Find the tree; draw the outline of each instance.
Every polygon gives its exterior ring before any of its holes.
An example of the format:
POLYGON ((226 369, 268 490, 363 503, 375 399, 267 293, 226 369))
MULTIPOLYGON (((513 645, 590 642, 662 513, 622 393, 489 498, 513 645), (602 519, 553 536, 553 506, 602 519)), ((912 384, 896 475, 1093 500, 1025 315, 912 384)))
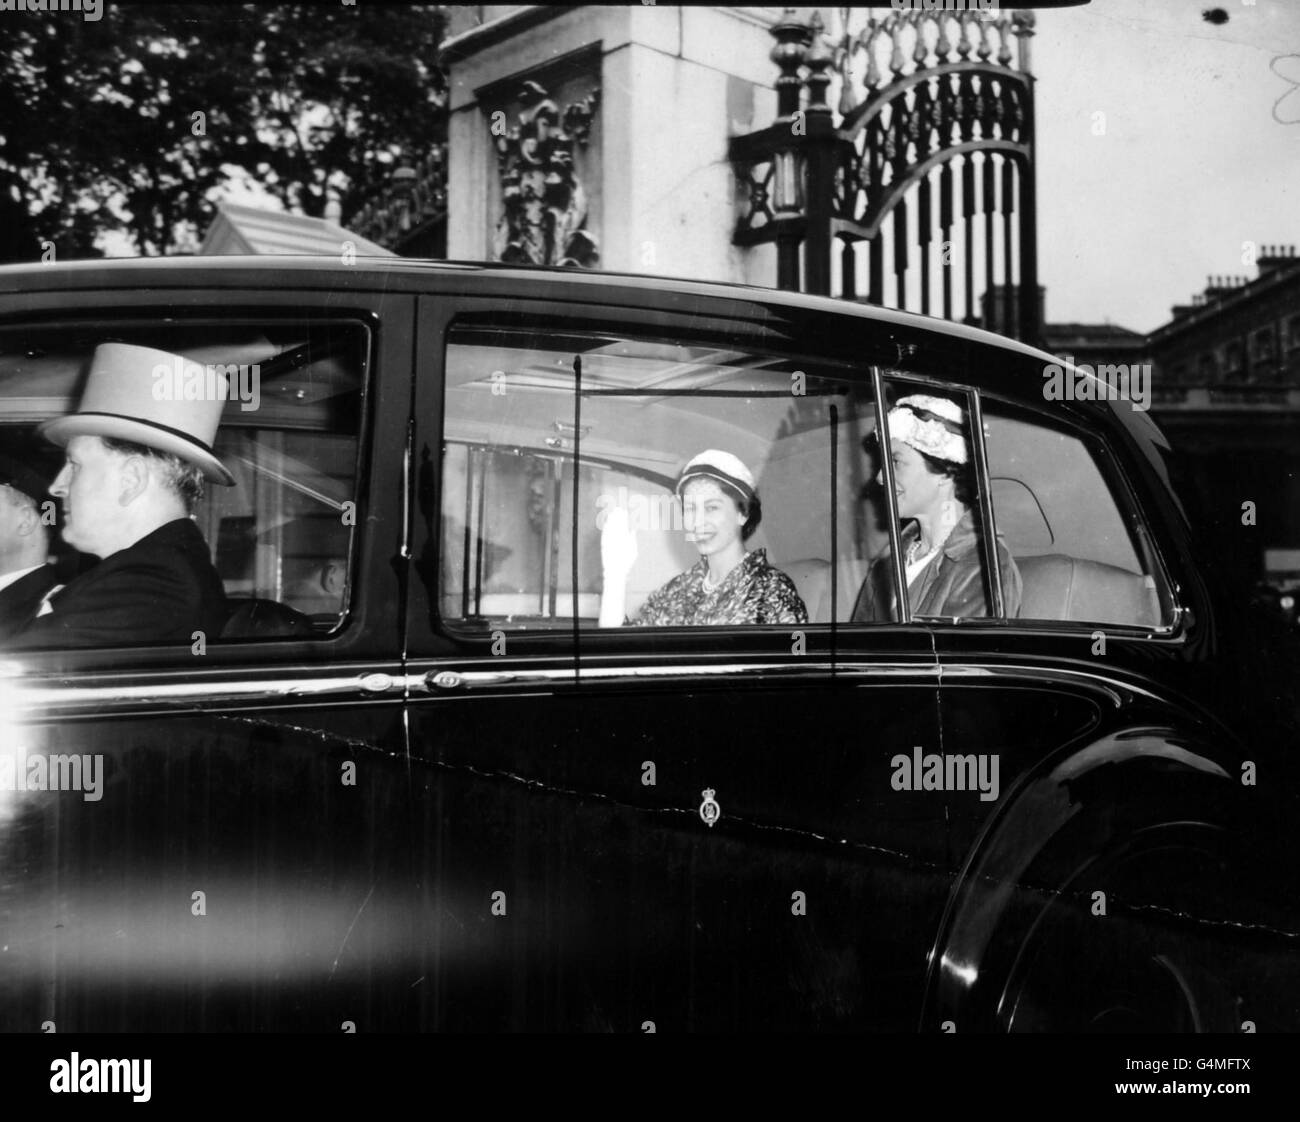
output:
POLYGON ((446 82, 435 61, 445 24, 441 8, 364 5, 104 6, 100 22, 85 22, 74 12, 8 19, 0 52, 0 260, 36 259, 42 241, 54 242, 59 258, 99 255, 106 235, 123 234, 138 253, 159 254, 192 247, 212 217, 215 199, 230 182, 256 181, 292 212, 322 216, 332 196, 350 213, 384 181, 399 158, 413 161, 446 138, 446 82))

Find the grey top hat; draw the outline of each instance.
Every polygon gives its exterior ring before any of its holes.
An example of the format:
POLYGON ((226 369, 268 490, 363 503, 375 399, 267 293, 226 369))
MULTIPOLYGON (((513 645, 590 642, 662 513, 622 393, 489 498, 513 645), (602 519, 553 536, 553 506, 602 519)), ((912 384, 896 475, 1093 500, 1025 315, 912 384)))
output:
POLYGON ((49 440, 63 446, 77 435, 92 435, 129 441, 174 454, 201 469, 206 479, 233 486, 234 478, 211 449, 228 395, 227 379, 218 371, 165 351, 122 343, 103 343, 96 348, 85 388, 77 412, 43 423, 38 431, 49 440))

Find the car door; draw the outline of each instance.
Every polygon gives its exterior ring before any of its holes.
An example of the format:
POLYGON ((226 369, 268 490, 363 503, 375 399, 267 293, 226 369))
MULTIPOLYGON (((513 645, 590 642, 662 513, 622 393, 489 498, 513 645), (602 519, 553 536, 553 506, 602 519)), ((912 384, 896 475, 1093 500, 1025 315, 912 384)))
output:
MULTIPOLYGON (((369 290, 351 275, 341 296, 336 280, 263 267, 201 275, 193 265, 97 271, 80 290, 75 273, 27 277, 0 297, 0 438, 31 449, 48 474, 58 463, 30 439, 33 424, 74 408, 93 349, 106 339, 152 346, 233 372, 230 382, 250 392, 228 399, 215 447, 237 485, 211 489, 194 513, 242 623, 231 635, 196 633, 184 644, 35 651, 10 644, 3 653, 4 760, 0 760, 0 1022, 9 1031, 348 1030, 419 1026, 420 908, 423 896, 417 839, 412 839, 401 703, 401 588, 392 564, 401 551, 401 457, 383 451, 401 445, 408 411, 413 299, 369 290)), ((94 564, 63 549, 55 526, 51 544, 62 566, 94 564)))
POLYGON ((872 369, 860 361, 861 324, 807 323, 785 309, 645 289, 566 295, 555 281, 473 297, 440 293, 421 304, 415 430, 415 568, 408 625, 411 757, 429 778, 429 832, 437 840, 436 1023, 461 1027, 638 1030, 915 1026, 927 947, 952 881, 942 794, 899 785, 897 760, 936 746, 935 661, 927 629, 890 619, 854 626, 848 616, 870 559, 889 559, 890 539, 861 501, 867 465, 859 442, 877 423, 872 369), (747 547, 763 549, 813 606, 810 622, 741 626, 599 627, 603 522, 621 509, 639 542, 622 613, 634 619, 649 593, 698 561, 673 490, 678 471, 695 454, 713 446, 752 466, 763 502, 762 526, 747 547))

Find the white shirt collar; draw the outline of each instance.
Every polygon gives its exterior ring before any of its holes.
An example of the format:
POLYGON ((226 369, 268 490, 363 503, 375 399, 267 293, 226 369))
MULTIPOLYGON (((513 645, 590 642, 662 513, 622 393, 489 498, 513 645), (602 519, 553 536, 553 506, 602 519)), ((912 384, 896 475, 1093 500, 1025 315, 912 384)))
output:
POLYGON ((0 591, 21 579, 25 576, 44 567, 43 565, 37 565, 31 567, 0 575, 0 591))

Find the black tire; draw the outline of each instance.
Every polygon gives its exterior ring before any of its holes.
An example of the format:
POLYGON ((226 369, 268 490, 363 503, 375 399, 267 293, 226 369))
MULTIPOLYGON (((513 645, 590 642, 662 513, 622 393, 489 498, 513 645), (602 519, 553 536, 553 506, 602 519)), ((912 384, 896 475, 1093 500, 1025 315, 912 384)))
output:
POLYGON ((1040 906, 1015 945, 996 998, 993 1028, 1006 1032, 1132 1033, 1239 1032, 1248 1011, 1242 980, 1233 966, 1234 946, 1232 859, 1224 830, 1203 823, 1185 822, 1154 825, 1131 835, 1124 843, 1085 863, 1057 893, 1035 894, 1040 906))

